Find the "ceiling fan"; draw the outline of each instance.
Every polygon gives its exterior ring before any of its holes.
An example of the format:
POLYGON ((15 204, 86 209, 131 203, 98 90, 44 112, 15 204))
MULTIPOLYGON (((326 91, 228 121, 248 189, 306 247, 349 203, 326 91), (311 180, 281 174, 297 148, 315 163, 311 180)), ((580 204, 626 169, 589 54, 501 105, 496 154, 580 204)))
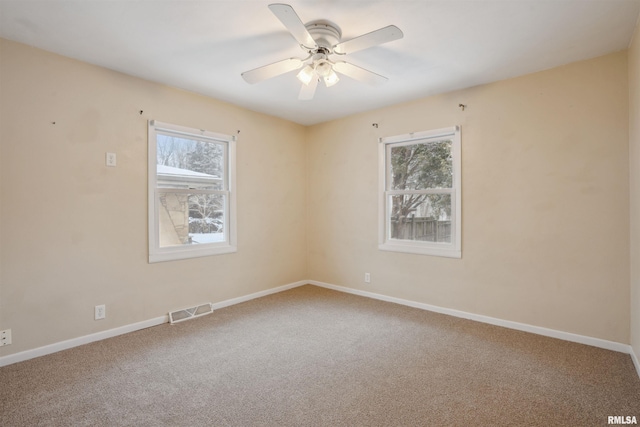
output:
POLYGON ((312 21, 306 24, 302 22, 292 7, 286 4, 272 4, 267 6, 289 31, 308 56, 301 58, 290 58, 254 69, 241 74, 245 81, 252 84, 295 70, 302 68, 296 77, 303 83, 299 96, 299 100, 309 100, 313 98, 318 82, 322 79, 327 87, 334 86, 339 80, 338 73, 375 86, 385 82, 388 78, 344 61, 331 59, 331 55, 342 56, 361 50, 402 38, 404 34, 397 26, 391 25, 345 41, 341 41, 341 31, 336 25, 328 21, 322 20, 312 21))

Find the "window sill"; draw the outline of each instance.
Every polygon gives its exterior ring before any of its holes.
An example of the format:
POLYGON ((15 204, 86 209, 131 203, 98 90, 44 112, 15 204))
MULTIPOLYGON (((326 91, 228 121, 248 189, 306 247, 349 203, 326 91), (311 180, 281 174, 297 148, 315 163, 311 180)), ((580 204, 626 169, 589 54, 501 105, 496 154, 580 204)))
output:
POLYGON ((173 248, 159 251, 159 252, 149 254, 149 263, 153 263, 177 260, 196 258, 217 255, 233 253, 237 252, 237 246, 214 246, 216 247, 201 248, 203 247, 195 248, 173 248))
POLYGON ((379 250, 405 253, 452 258, 461 258, 461 250, 453 248, 450 244, 443 247, 421 245, 417 244, 393 243, 388 242, 383 244, 379 244, 378 248, 379 250))

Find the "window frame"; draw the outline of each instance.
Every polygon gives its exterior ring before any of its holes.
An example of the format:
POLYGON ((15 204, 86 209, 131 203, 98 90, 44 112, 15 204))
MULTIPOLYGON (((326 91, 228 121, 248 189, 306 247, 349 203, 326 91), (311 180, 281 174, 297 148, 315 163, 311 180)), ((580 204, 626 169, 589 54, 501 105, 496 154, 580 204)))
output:
POLYGON ((379 157, 379 250, 455 258, 461 258, 462 211, 461 148, 461 130, 459 125, 451 127, 380 138, 378 146, 379 157), (392 147, 403 146, 440 141, 444 139, 452 140, 452 164, 453 172, 451 188, 418 190, 390 190, 390 177, 391 171, 389 154, 392 147), (392 196, 404 194, 451 194, 451 230, 452 236, 451 243, 439 242, 430 242, 411 240, 391 239, 390 223, 391 219, 391 205, 390 200, 392 196))
POLYGON ((236 136, 227 135, 173 124, 160 122, 156 120, 148 120, 148 229, 149 263, 186 259, 237 252, 236 201, 235 187, 236 183, 236 136), (225 240, 221 242, 206 243, 190 245, 159 247, 159 212, 158 193, 168 188, 159 188, 157 184, 157 134, 181 137, 198 141, 225 144, 223 188, 219 190, 188 189, 170 188, 171 192, 194 194, 220 194, 226 197, 224 212, 225 240))

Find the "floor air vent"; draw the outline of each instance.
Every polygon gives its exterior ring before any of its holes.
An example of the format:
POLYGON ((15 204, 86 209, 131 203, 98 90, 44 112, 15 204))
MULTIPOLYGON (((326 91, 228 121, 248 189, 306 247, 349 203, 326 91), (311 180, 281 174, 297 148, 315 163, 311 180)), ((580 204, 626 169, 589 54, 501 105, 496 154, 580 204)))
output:
POLYGON ((174 311, 169 313, 170 324, 172 324, 191 319, 208 314, 213 312, 212 303, 206 303, 200 305, 189 308, 174 311))

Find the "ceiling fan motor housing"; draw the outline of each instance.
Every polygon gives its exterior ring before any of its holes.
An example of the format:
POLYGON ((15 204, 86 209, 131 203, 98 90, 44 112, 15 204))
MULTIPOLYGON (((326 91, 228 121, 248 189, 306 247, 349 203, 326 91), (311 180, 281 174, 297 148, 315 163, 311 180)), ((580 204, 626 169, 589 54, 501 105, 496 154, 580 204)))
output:
POLYGON ((322 20, 318 21, 313 21, 306 24, 305 27, 309 33, 316 42, 319 47, 332 51, 333 46, 339 43, 341 36, 341 31, 338 26, 328 21, 322 20))

